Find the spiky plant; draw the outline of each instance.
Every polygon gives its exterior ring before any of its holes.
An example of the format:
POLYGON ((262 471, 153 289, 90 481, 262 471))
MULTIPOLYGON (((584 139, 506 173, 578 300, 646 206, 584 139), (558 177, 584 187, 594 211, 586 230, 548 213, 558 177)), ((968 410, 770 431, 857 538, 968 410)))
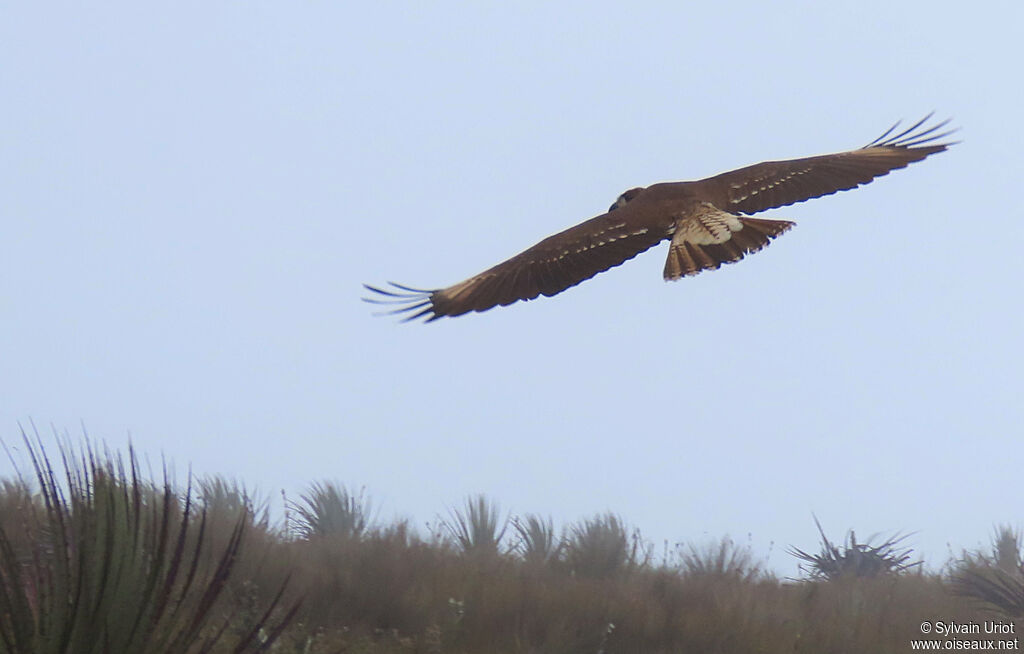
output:
POLYGON ((11 540, 11 545, 21 551, 27 551, 31 543, 31 538, 22 524, 25 517, 41 507, 33 505, 39 504, 39 498, 37 494, 33 493, 29 482, 22 478, 0 480, 0 528, 7 527, 7 537, 11 540))
POLYGON ((582 521, 572 526, 564 545, 564 560, 573 574, 580 576, 598 578, 611 576, 646 561, 648 555, 643 552, 642 541, 635 531, 632 540, 621 518, 611 512, 582 521))
POLYGON ((343 485, 328 481, 313 483, 298 503, 289 503, 289 508, 295 514, 294 523, 299 536, 306 540, 325 537, 336 537, 358 539, 364 534, 371 520, 371 504, 362 491, 357 495, 351 493, 343 485))
POLYGON ((501 518, 500 506, 481 495, 467 497, 463 509, 450 509, 449 518, 441 521, 441 525, 461 552, 468 554, 497 554, 509 523, 508 517, 501 518))
MULTIPOLYGON (((197 515, 189 488, 180 502, 165 474, 163 486, 157 487, 142 482, 134 450, 124 459, 105 450, 101 456, 88 443, 79 453, 65 443, 58 445, 65 474, 57 475, 37 435, 35 442, 22 433, 35 471, 40 500, 23 505, 14 521, 7 515, 0 525, 0 651, 4 654, 85 654, 119 652, 150 654, 208 652, 216 645, 225 646, 224 631, 234 618, 219 599, 241 546, 241 536, 249 514, 241 515, 226 547, 219 552, 208 551, 205 515, 197 515), (27 538, 15 539, 11 530, 21 530, 27 538)), ((267 618, 279 599, 232 644, 236 652, 259 652, 278 636, 294 611, 272 625, 267 618)))
POLYGON ((220 475, 210 475, 200 479, 197 484, 197 495, 203 509, 212 521, 234 522, 242 513, 248 513, 253 525, 264 529, 269 527, 269 500, 257 492, 248 490, 244 484, 226 478, 220 475))
POLYGON ((522 518, 516 518, 512 523, 519 539, 515 548, 527 563, 542 564, 557 560, 563 547, 561 540, 556 537, 552 519, 549 517, 545 519, 533 514, 529 514, 522 518))
POLYGON ((814 519, 822 539, 821 553, 811 554, 794 547, 790 547, 790 553, 801 561, 800 570, 815 580, 833 580, 846 577, 874 577, 887 574, 898 574, 920 565, 923 561, 911 561, 912 549, 898 546, 910 535, 895 534, 878 545, 871 545, 872 537, 865 542, 858 542, 853 529, 848 532, 846 543, 841 547, 834 544, 827 538, 819 521, 816 517, 814 519))
POLYGON ((35 498, 30 485, 25 479, 6 479, 0 480, 0 523, 5 520, 13 519, 27 509, 27 506, 34 502, 35 498))
POLYGON ((992 540, 991 552, 987 554, 982 552, 965 553, 952 576, 953 588, 957 594, 981 601, 1004 615, 1013 618, 1024 618, 1024 563, 1021 552, 1022 532, 1008 525, 997 526, 992 540))
POLYGON ((996 567, 1005 572, 1013 574, 1020 574, 1024 561, 1021 550, 1022 538, 1021 532, 1008 524, 996 527, 993 539, 993 562, 996 567))
POLYGON ((1019 573, 1010 573, 995 567, 985 568, 978 567, 966 570, 955 576, 953 580, 954 591, 959 595, 979 600, 1006 616, 1015 619, 1024 618, 1024 577, 1019 573))
POLYGON ((703 577, 726 578, 742 581, 752 581, 764 574, 761 565, 755 561, 749 546, 738 546, 730 537, 724 537, 719 541, 709 543, 700 548, 692 544, 688 545, 685 551, 680 552, 680 572, 687 577, 703 577))

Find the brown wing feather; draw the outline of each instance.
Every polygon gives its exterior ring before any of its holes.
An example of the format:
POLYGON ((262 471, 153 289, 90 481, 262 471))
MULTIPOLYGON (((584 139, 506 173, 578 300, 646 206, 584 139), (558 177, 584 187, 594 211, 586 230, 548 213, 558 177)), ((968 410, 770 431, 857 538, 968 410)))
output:
POLYGON ((949 121, 943 121, 931 127, 924 127, 930 114, 907 129, 892 135, 898 124, 892 127, 876 140, 857 150, 792 160, 765 162, 718 175, 701 181, 703 194, 720 209, 736 213, 751 214, 858 187, 892 171, 947 149, 953 143, 934 143, 954 131, 939 132, 949 121))
POLYGON ((520 300, 531 300, 541 295, 552 296, 630 259, 652 247, 668 236, 664 229, 639 225, 631 208, 627 206, 594 218, 543 240, 527 250, 469 279, 444 289, 435 290, 415 289, 392 283, 392 290, 363 285, 380 297, 367 301, 398 306, 390 313, 409 313, 407 320, 422 318, 429 322, 445 316, 455 316, 511 304, 520 300))
MULTIPOLYGON (((467 280, 441 290, 416 289, 393 283, 386 289, 363 285, 377 296, 365 300, 397 307, 387 313, 408 314, 406 320, 423 318, 429 322, 444 316, 456 316, 545 295, 551 296, 622 263, 669 237, 674 216, 654 200, 644 209, 638 208, 648 196, 635 189, 624 194, 609 212, 546 239, 518 255, 467 280)), ((909 128, 892 136, 896 126, 859 150, 793 160, 761 163, 683 186, 702 201, 733 214, 750 214, 853 188, 945 149, 953 143, 935 143, 952 132, 937 133, 948 121, 924 128, 929 115, 909 128)), ((730 242, 708 244, 681 242, 665 268, 668 279, 690 274, 736 260, 759 249, 791 224, 784 221, 744 222, 745 228, 733 234, 730 242)), ((650 189, 674 185, 656 185, 650 189)))

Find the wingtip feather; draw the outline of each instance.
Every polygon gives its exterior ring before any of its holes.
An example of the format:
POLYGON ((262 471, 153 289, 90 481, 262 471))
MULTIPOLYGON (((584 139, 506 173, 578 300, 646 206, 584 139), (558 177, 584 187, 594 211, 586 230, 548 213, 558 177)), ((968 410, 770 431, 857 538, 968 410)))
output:
POLYGON ((425 322, 429 322, 441 316, 436 313, 432 296, 437 290, 417 289, 392 282, 387 282, 390 286, 403 292, 382 288, 364 283, 364 289, 383 297, 362 297, 361 300, 373 304, 395 306, 396 308, 384 311, 374 312, 373 315, 380 316, 398 315, 410 312, 417 312, 412 315, 403 317, 401 322, 407 322, 430 314, 434 314, 425 322))
POLYGON ((945 149, 959 142, 934 143, 960 130, 956 128, 939 132, 953 120, 948 118, 921 130, 936 113, 932 111, 909 127, 895 134, 892 134, 899 126, 902 121, 898 121, 880 136, 866 145, 861 149, 876 148, 893 148, 907 150, 925 147, 945 149))

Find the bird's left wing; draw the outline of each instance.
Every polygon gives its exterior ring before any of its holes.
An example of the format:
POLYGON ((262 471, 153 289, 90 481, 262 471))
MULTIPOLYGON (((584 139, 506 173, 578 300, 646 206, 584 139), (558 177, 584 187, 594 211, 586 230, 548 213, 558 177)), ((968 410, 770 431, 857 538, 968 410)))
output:
POLYGON ((652 247, 668 236, 666 230, 640 224, 632 205, 626 205, 547 238, 519 254, 469 279, 444 289, 430 290, 416 289, 393 283, 387 289, 363 285, 376 296, 364 300, 380 304, 391 304, 397 306, 390 313, 409 313, 405 320, 423 318, 429 322, 445 316, 454 316, 511 304, 517 301, 534 299, 539 295, 552 296, 613 267, 617 266, 652 247))
POLYGON ((930 114, 904 131, 894 134, 898 123, 873 142, 857 150, 791 160, 764 162, 708 178, 699 182, 704 196, 721 210, 747 215, 858 187, 892 171, 947 149, 953 143, 936 143, 956 130, 940 131, 949 121, 943 121, 930 127, 925 126, 930 114))

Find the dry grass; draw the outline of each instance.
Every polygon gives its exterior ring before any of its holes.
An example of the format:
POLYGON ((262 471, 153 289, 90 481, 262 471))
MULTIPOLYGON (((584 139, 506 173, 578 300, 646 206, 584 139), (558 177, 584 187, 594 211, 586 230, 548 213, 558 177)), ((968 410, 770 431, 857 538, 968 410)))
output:
MULTIPOLYGON (((991 611, 1015 606, 1004 595, 1018 586, 1003 584, 1001 594, 980 582, 970 587, 970 577, 999 571, 1005 580, 1019 574, 1019 538, 997 533, 994 554, 967 554, 944 573, 912 572, 900 567, 866 577, 853 574, 795 582, 780 580, 764 570, 750 550, 727 539, 703 546, 684 545, 658 564, 652 563, 649 546, 617 516, 605 514, 581 520, 558 537, 551 522, 532 515, 505 521, 495 504, 480 496, 468 499, 464 510, 451 512, 447 537, 423 537, 407 523, 371 524, 368 501, 336 484, 316 484, 290 510, 301 517, 291 529, 271 525, 259 496, 230 481, 214 478, 198 483, 198 504, 206 514, 205 531, 186 534, 194 551, 221 552, 242 540, 215 613, 234 616, 224 640, 237 642, 245 625, 257 624, 287 578, 286 607, 301 599, 299 612, 268 651, 286 653, 531 653, 700 652, 708 654, 739 652, 907 652, 922 620, 952 619, 980 621, 992 617, 991 611)), ((22 525, 39 511, 42 497, 18 481, 0 484, 0 526, 12 551, 25 548, 22 525)), ((849 553, 822 537, 834 558, 849 553)), ((2 570, 0 577, 10 580, 11 570, 2 570)), ((0 653, 15 651, 0 642, 0 653)))

